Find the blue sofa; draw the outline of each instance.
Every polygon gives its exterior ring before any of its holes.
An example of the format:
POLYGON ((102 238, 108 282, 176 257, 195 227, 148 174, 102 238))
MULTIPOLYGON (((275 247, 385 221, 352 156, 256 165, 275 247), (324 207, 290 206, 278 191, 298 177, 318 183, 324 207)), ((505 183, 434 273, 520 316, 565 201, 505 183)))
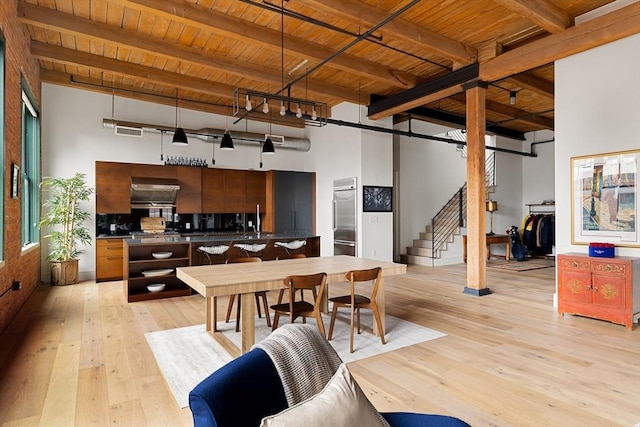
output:
MULTIPOLYGON (((189 395, 189 404, 193 415, 194 425, 198 427, 258 427, 263 417, 279 413, 288 407, 282 382, 274 363, 268 353, 261 348, 254 347, 251 351, 233 360, 216 371, 194 388, 189 395)), ((451 416, 397 412, 390 412, 381 414, 392 427, 425 427, 429 426, 448 427, 470 427, 467 423, 451 416)))

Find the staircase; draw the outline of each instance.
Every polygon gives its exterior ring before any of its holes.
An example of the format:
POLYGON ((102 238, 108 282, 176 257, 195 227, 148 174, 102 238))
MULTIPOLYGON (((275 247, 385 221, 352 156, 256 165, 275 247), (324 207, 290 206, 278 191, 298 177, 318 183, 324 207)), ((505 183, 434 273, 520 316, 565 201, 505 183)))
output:
MULTIPOLYGON (((436 259, 440 259, 443 252, 447 250, 448 245, 454 242, 455 236, 460 234, 461 228, 465 228, 467 200, 467 187, 465 183, 449 200, 431 220, 431 223, 425 226, 425 231, 419 233, 419 238, 413 240, 413 245, 407 248, 407 253, 400 256, 402 262, 408 264, 415 264, 429 266, 433 266, 436 259)), ((486 162, 486 184, 487 194, 495 193, 495 153, 491 153, 486 162)))

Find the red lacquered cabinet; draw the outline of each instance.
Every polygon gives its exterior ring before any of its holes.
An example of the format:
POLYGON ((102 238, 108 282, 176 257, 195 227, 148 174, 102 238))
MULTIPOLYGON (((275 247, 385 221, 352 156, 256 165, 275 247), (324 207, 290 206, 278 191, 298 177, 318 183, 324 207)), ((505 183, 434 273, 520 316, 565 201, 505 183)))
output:
POLYGON ((582 254, 562 254, 557 256, 558 286, 558 314, 575 314, 622 324, 631 329, 640 316, 640 258, 619 257, 613 258, 590 257, 582 254))

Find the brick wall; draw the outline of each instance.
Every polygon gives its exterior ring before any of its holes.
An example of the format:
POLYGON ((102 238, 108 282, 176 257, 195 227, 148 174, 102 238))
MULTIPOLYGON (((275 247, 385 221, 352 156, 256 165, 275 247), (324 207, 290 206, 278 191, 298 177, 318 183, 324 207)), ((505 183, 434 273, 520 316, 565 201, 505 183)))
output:
POLYGON ((21 82, 24 80, 35 98, 36 105, 41 106, 41 82, 38 62, 30 56, 30 38, 25 26, 17 21, 17 1, 1 0, 0 5, 0 29, 5 45, 4 123, 5 162, 3 166, 4 176, 4 217, 3 230, 4 236, 3 261, 0 265, 0 294, 11 287, 13 281, 21 282, 22 289, 18 291, 10 291, 0 298, 0 333, 2 333, 40 283, 40 246, 21 253, 21 225, 20 214, 21 210, 20 199, 10 198, 11 164, 21 165, 21 82))

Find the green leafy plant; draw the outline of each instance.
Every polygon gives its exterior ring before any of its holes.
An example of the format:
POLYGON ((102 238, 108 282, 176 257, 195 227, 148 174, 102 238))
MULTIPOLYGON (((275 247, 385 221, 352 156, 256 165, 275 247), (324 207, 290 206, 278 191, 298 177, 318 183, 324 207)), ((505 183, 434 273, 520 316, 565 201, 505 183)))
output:
POLYGON ((90 213, 80 208, 80 201, 88 201, 94 190, 85 183, 86 174, 76 173, 72 178, 45 178, 40 186, 49 194, 43 203, 46 213, 41 219, 39 224, 40 228, 48 227, 56 229, 43 237, 50 240, 51 248, 47 259, 51 261, 69 261, 77 258, 83 251, 78 249, 78 246, 91 244, 91 236, 84 222, 90 218, 90 213))

